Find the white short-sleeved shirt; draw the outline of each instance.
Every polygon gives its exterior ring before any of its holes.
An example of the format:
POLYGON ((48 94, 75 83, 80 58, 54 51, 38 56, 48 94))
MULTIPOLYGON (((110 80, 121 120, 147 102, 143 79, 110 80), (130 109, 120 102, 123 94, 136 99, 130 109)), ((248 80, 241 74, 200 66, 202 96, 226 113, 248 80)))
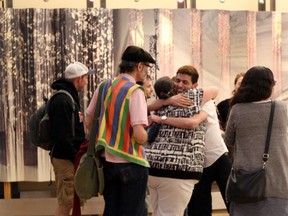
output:
POLYGON ((214 162, 226 152, 228 152, 228 150, 224 141, 222 137, 220 128, 216 111, 216 107, 213 100, 211 100, 207 102, 202 106, 202 110, 208 113, 208 116, 206 120, 206 126, 207 130, 205 136, 205 167, 207 167, 211 166, 214 162))

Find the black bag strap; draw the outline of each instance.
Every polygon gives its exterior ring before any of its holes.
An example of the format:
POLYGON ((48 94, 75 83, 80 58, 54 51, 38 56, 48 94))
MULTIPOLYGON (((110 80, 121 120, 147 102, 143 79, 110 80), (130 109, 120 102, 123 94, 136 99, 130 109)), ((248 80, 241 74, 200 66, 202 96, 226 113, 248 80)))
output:
POLYGON ((56 95, 60 94, 64 94, 68 96, 71 100, 72 104, 72 114, 71 118, 72 134, 74 138, 75 136, 75 113, 76 107, 74 99, 70 93, 67 90, 61 89, 55 92, 47 103, 48 103, 47 106, 47 110, 49 110, 50 104, 52 101, 56 96, 56 95))
MULTIPOLYGON (((75 137, 75 115, 76 105, 75 101, 73 97, 67 90, 61 89, 59 90, 58 90, 51 96, 50 100, 48 100, 47 108, 47 112, 49 113, 50 105, 51 104, 53 99, 59 94, 64 94, 68 96, 71 100, 72 104, 72 109, 71 124, 72 136, 75 137)), ((50 153, 50 157, 52 161, 52 153, 54 149, 54 145, 53 145, 51 150, 50 153)))
POLYGON ((61 89, 57 91, 56 91, 53 96, 53 97, 60 93, 65 94, 71 99, 72 103, 72 111, 73 109, 72 114, 71 120, 72 124, 71 124, 72 126, 72 134, 74 138, 75 136, 75 109, 76 111, 75 105, 76 107, 74 99, 70 93, 67 90, 61 89))
POLYGON ((96 104, 95 113, 94 111, 94 116, 91 129, 90 132, 89 142, 87 151, 87 155, 90 156, 94 156, 95 150, 95 143, 96 137, 98 133, 99 124, 99 120, 101 108, 101 103, 103 88, 105 84, 108 81, 105 81, 100 84, 98 92, 98 96, 96 104))
POLYGON ((269 120, 267 132, 265 148, 262 159, 263 159, 263 167, 264 169, 267 161, 268 161, 269 155, 269 149, 271 134, 273 121, 275 106, 275 101, 271 101, 271 107, 269 120))

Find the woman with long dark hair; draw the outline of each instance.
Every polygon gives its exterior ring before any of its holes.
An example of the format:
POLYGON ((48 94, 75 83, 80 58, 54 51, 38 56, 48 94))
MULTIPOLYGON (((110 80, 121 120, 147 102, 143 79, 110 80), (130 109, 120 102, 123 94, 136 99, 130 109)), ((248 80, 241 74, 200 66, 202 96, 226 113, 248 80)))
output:
MULTIPOLYGON (((271 106, 271 97, 275 83, 274 77, 272 72, 269 68, 261 66, 256 66, 247 71, 238 90, 233 97, 231 101, 231 109, 225 133, 225 144, 235 146, 233 166, 234 169, 242 169, 248 171, 253 171, 261 168, 263 164, 262 157, 264 150, 271 106)), ((244 203, 230 202, 230 216, 246 216, 250 215, 265 216, 281 216, 288 215, 288 171, 287 167, 288 161, 287 119, 287 108, 284 102, 275 100, 275 109, 269 151, 269 159, 266 165, 266 178, 265 199, 261 201, 252 203, 244 203)))

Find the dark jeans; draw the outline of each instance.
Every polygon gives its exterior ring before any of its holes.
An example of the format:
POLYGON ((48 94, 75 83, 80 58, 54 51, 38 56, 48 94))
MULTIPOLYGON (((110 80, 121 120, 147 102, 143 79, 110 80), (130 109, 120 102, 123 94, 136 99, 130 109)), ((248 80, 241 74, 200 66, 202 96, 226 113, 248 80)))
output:
POLYGON ((145 202, 146 193, 148 176, 148 168, 132 163, 116 163, 104 162, 104 168, 105 186, 103 194, 105 202, 104 216, 147 216, 147 208, 145 202))
POLYGON ((212 200, 211 191, 213 182, 216 181, 221 193, 223 199, 226 205, 227 210, 229 210, 229 203, 226 203, 225 198, 225 192, 227 180, 229 176, 232 164, 231 165, 231 160, 228 154, 224 154, 210 166, 206 168, 204 168, 202 177, 200 181, 195 185, 191 199, 188 205, 188 216, 212 216, 212 200))

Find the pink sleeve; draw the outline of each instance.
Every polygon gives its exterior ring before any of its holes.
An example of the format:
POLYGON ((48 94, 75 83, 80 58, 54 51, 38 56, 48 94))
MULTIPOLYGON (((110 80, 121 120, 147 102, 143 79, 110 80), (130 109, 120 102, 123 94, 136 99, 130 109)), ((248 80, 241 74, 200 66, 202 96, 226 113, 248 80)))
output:
POLYGON ((98 94, 99 88, 98 86, 94 93, 89 105, 86 110, 86 114, 90 116, 94 116, 95 109, 96 107, 96 103, 98 98, 98 94))
POLYGON ((131 97, 129 103, 129 107, 131 122, 131 126, 141 124, 145 126, 148 126, 147 111, 147 105, 144 93, 142 90, 138 88, 131 94, 131 97))

